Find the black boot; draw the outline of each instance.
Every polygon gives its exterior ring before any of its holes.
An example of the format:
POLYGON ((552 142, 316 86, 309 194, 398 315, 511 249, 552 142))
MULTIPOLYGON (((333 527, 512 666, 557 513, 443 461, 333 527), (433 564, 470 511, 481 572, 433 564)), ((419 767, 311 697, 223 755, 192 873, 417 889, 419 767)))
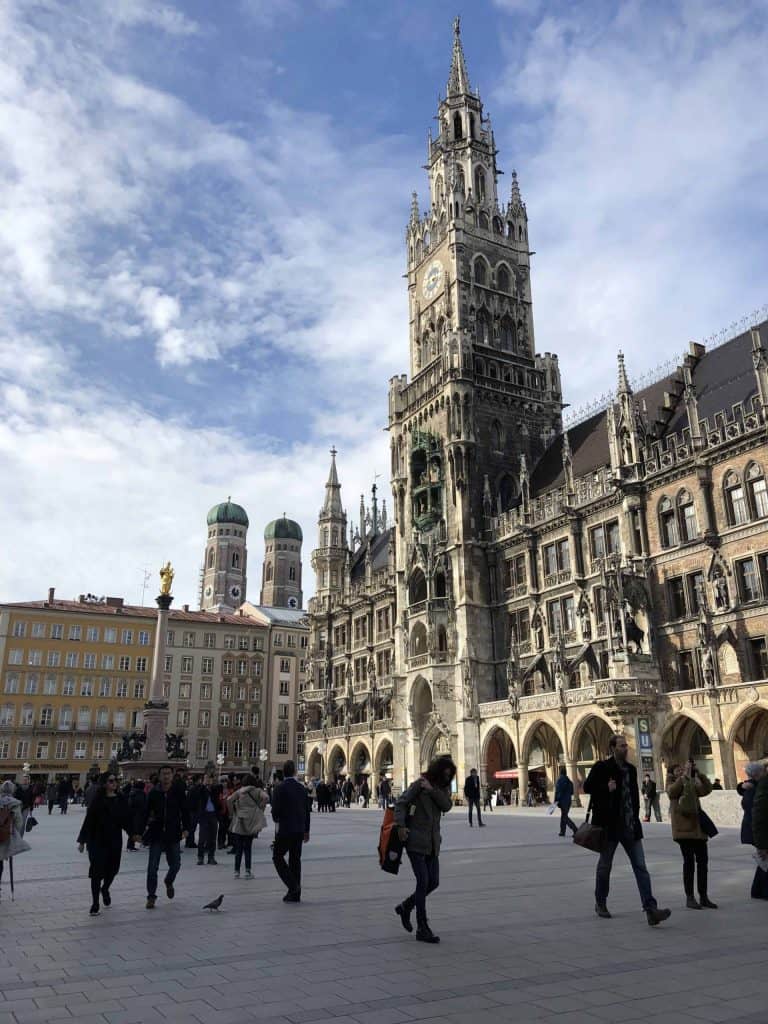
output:
POLYGON ((612 916, 608 910, 607 906, 605 902, 601 903, 595 903, 595 911, 598 916, 602 918, 610 919, 612 916))
POLYGON ((436 944, 440 942, 440 938, 432 933, 427 921, 425 921, 417 925, 416 939, 419 941, 432 944, 436 944))
POLYGON ((404 903, 398 905, 394 908, 401 921, 403 928, 409 933, 413 932, 413 927, 410 920, 411 912, 404 903))

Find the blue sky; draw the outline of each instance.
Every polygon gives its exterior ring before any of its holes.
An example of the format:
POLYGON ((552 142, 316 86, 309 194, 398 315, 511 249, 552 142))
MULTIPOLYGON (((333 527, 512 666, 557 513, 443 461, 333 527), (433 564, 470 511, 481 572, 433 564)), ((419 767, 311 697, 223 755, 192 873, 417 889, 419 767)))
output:
POLYGON ((34 599, 53 584, 64 597, 87 591, 138 598, 143 570, 171 557, 177 568, 177 601, 194 603, 207 507, 231 493, 251 514, 250 597, 257 598, 263 524, 285 510, 305 527, 306 575, 331 444, 337 445, 345 503, 350 510, 388 464, 385 424, 387 380, 408 366, 403 235, 412 188, 424 193, 425 137, 447 77, 453 15, 460 12, 469 71, 494 122, 504 191, 516 167, 530 218, 537 348, 560 354, 567 400, 576 406, 613 386, 616 351, 621 347, 635 376, 768 302, 768 109, 768 15, 763 2, 577 3, 495 0, 449 5, 432 0, 240 0, 163 3, 152 0, 10 0, 0 8, 0 301, 0 523, 7 549, 0 571, 0 600, 34 599))

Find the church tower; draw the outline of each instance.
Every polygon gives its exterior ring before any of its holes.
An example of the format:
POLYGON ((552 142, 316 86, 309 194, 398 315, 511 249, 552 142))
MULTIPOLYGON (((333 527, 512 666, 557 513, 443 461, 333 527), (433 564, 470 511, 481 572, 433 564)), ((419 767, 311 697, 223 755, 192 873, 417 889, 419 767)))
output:
MULTIPOLYGON (((470 725, 478 701, 494 699, 502 692, 505 637, 494 619, 493 605, 498 599, 494 549, 490 542, 493 518, 519 503, 524 467, 533 465, 561 427, 561 392, 557 356, 536 353, 532 308, 528 219, 516 173, 512 171, 508 202, 499 198, 497 151, 490 117, 485 114, 479 91, 472 89, 456 18, 451 63, 445 98, 438 101, 437 136, 427 139, 428 195, 423 213, 414 192, 406 232, 410 333, 410 380, 404 375, 390 380, 389 413, 392 488, 395 504, 402 663, 410 703, 430 704, 448 730, 455 730, 461 759, 472 758, 477 729, 470 725), (421 680, 430 677, 430 696, 413 696, 421 680)), ((413 737, 413 746, 424 745, 425 737, 413 737)))
POLYGON ((202 573, 200 600, 200 609, 204 611, 225 612, 236 610, 246 599, 247 575, 247 548, 246 543, 249 521, 245 510, 229 498, 209 511, 207 518, 208 533, 202 573))
POLYGON ((303 536, 300 525, 284 516, 268 524, 264 531, 265 552, 262 576, 262 584, 260 605, 268 607, 300 609, 303 603, 302 582, 302 564, 301 559, 303 536))
POLYGON ((312 565, 316 575, 316 595, 319 600, 343 591, 344 572, 348 555, 347 538, 347 517, 341 505, 341 490, 336 467, 336 449, 332 447, 329 476, 325 486, 325 499, 318 518, 318 545, 312 554, 312 565))

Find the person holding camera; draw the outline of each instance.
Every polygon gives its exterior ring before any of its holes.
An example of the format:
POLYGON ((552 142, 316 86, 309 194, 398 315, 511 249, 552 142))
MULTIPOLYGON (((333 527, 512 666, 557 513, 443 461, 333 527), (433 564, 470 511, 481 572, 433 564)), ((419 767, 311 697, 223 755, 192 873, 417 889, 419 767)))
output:
POLYGON ((708 836, 702 825, 700 799, 712 792, 712 786, 707 777, 698 772, 692 759, 685 765, 673 765, 670 770, 666 788, 670 801, 670 816, 673 840, 678 843, 683 857, 683 880, 687 909, 717 909, 717 905, 708 898, 708 836), (694 880, 696 880, 699 900, 694 897, 694 880))

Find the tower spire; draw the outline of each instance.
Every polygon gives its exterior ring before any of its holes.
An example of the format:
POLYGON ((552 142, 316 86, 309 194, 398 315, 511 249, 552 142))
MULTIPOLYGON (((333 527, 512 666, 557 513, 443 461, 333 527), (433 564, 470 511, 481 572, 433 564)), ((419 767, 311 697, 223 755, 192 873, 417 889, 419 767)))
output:
POLYGON ((453 24, 454 35, 451 68, 447 88, 447 96, 452 96, 470 93, 470 83, 460 36, 460 18, 456 17, 453 24))
POLYGON ((619 395, 632 393, 627 376, 624 360, 624 354, 620 351, 618 354, 618 393, 619 395))
POLYGON ((340 493, 341 488, 338 477, 335 459, 337 454, 335 447, 332 447, 330 451, 331 457, 331 465, 328 479, 326 483, 326 494, 322 512, 331 515, 343 515, 340 493))

